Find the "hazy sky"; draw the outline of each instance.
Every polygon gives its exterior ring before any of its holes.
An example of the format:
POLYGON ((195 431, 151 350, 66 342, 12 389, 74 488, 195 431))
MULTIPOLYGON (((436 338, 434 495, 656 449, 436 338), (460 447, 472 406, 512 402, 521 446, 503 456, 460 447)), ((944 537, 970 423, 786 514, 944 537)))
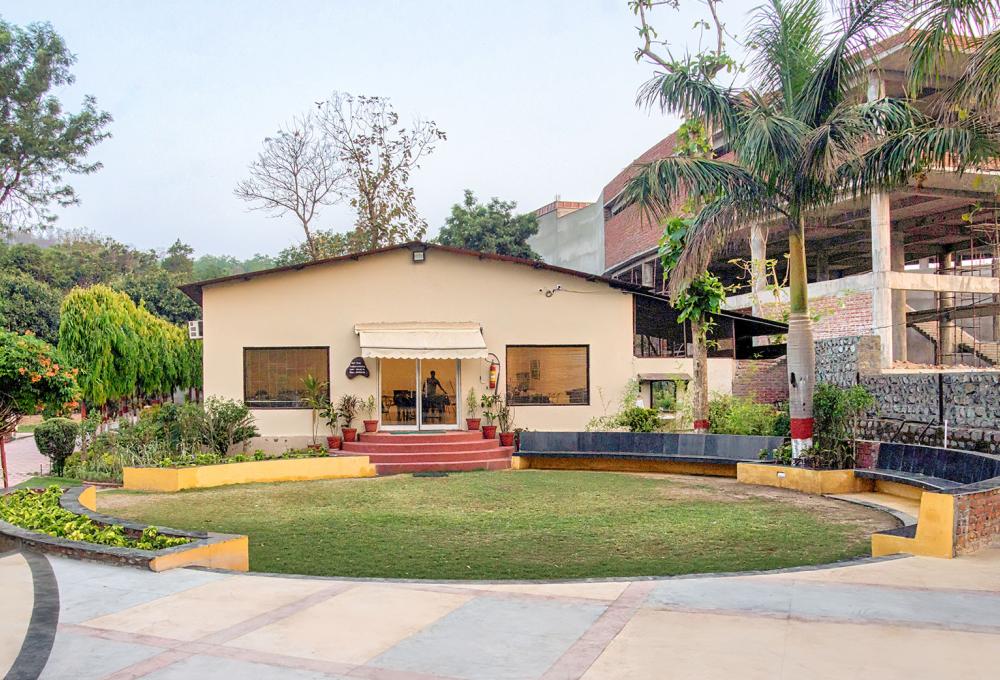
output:
MULTIPOLYGON (((105 166, 93 176, 72 178, 83 204, 61 212, 58 227, 91 229, 144 248, 162 248, 178 237, 202 253, 245 255, 275 251, 302 238, 295 222, 251 212, 231 194, 266 135, 334 90, 390 97, 405 121, 416 115, 435 120, 449 137, 413 177, 419 209, 434 235, 464 188, 518 202, 519 209, 532 210, 554 199, 594 201, 604 185, 633 158, 672 130, 677 121, 634 107, 635 90, 652 72, 651 66, 633 61, 637 24, 623 0, 413 0, 406 2, 280 0, 116 2, 105 0, 7 0, 1 13, 6 21, 21 24, 49 20, 78 57, 75 85, 58 94, 74 109, 84 93, 96 95, 100 107, 113 114, 112 136, 91 154, 105 166)), ((702 7, 691 0, 683 13, 660 8, 654 16, 662 37, 681 48, 698 40, 692 24, 702 7)), ((347 231, 354 219, 349 207, 330 207, 320 216, 318 227, 347 231)), ((732 0, 724 6, 731 27, 741 27, 750 0, 732 0)))

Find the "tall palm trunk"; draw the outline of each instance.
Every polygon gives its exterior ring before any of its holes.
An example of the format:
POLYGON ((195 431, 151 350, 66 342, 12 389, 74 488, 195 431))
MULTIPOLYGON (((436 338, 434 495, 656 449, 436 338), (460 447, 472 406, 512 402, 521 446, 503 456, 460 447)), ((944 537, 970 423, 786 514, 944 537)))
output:
POLYGON ((690 387, 694 430, 698 433, 707 433, 709 429, 708 404, 708 379, 706 330, 701 319, 692 319, 691 324, 693 347, 693 373, 690 387))
POLYGON ((815 350, 811 319, 808 313, 808 298, 804 227, 804 222, 800 216, 789 224, 789 269, 790 311, 787 347, 787 362, 789 389, 789 400, 793 456, 797 458, 812 445, 813 425, 812 403, 815 378, 815 350))

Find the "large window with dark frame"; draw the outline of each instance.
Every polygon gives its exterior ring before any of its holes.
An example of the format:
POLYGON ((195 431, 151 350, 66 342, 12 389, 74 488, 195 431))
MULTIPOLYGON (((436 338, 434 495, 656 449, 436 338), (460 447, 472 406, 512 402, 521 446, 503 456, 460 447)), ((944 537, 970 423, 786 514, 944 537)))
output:
POLYGON ((306 404, 305 379, 311 375, 322 382, 329 382, 329 347, 274 347, 269 348, 244 348, 244 400, 250 408, 309 408, 306 404))
POLYGON ((506 351, 506 383, 508 404, 516 406, 539 405, 586 405, 590 404, 589 383, 589 345, 508 345, 506 351))

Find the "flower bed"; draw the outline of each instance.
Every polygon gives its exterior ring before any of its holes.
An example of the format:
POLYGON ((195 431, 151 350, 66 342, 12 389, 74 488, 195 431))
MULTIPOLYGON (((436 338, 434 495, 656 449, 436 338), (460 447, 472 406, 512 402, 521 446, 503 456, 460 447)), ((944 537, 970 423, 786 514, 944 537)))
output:
POLYGON ((121 524, 102 525, 85 516, 74 513, 61 507, 60 502, 63 492, 61 487, 53 485, 43 491, 28 489, 19 490, 0 498, 0 519, 10 524, 30 531, 43 533, 49 536, 87 543, 144 550, 160 550, 190 543, 188 538, 163 535, 155 527, 149 526, 138 532, 128 531, 121 524))
POLYGON ((248 570, 248 538, 242 535, 182 531, 166 528, 158 528, 105 515, 96 512, 97 495, 93 487, 78 487, 62 492, 57 486, 44 491, 21 490, 0 498, 0 551, 8 549, 33 550, 67 557, 160 571, 185 566, 197 566, 244 571, 248 570))

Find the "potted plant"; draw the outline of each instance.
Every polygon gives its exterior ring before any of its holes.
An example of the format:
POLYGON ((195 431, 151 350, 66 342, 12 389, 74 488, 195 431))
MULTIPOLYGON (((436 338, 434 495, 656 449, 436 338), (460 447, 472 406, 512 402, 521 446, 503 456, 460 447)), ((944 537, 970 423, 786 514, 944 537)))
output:
POLYGON ((483 437, 486 439, 492 439, 496 437, 497 426, 495 425, 496 417, 496 406, 500 399, 499 395, 484 393, 480 399, 480 405, 482 412, 482 419, 486 422, 482 426, 483 437))
POLYGON ((337 403, 337 410, 340 417, 343 421, 342 433, 344 442, 352 442, 356 441, 357 435, 357 430, 351 426, 357 414, 359 406, 359 399, 354 395, 350 394, 346 394, 341 396, 337 403))
POLYGON ((375 417, 377 406, 376 396, 372 394, 361 403, 361 409, 364 413, 366 417, 363 421, 365 432, 377 432, 379 421, 375 417))
POLYGON ((338 432, 340 416, 339 412, 331 401, 327 400, 323 408, 320 412, 320 416, 325 422, 331 433, 327 438, 327 442, 328 450, 336 451, 340 449, 342 440, 338 432))
POLYGON ((479 409, 479 402, 473 389, 471 387, 467 394, 466 403, 466 416, 467 429, 470 431, 475 431, 480 429, 481 419, 477 416, 479 409))
POLYGON ((497 422, 499 429, 499 437, 501 446, 510 447, 514 445, 513 417, 514 413, 513 408, 508 405, 502 398, 498 397, 497 403, 495 407, 495 413, 497 422))
POLYGON ((311 409, 312 423, 312 442, 307 448, 314 450, 321 450, 318 437, 319 425, 321 415, 328 401, 328 383, 320 380, 310 374, 302 380, 304 391, 303 402, 311 409))

